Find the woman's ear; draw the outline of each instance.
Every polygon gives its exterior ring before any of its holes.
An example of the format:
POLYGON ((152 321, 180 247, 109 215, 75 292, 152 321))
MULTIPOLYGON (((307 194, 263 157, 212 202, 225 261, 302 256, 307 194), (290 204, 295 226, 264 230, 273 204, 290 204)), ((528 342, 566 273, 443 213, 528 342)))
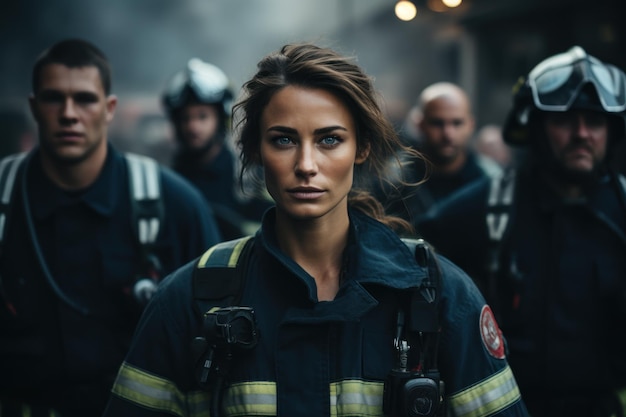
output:
POLYGON ((357 156, 356 154, 355 164, 359 165, 360 164, 364 163, 367 159, 369 155, 370 151, 370 144, 368 143, 367 142, 364 146, 357 150, 357 156))

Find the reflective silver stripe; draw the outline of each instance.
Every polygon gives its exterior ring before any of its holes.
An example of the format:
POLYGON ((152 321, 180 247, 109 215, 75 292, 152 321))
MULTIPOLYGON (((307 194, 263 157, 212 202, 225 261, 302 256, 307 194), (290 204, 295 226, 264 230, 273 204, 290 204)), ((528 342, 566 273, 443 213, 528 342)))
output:
POLYGON ((10 200, 11 195, 15 181, 15 177, 19 166, 25 157, 27 153, 21 153, 14 155, 10 156, 3 159, 0 165, 0 176, 1 178, 10 163, 8 174, 7 172, 2 196, 2 204, 8 204, 10 200))
POLYGON ((0 243, 3 239, 4 235, 4 231, 6 223, 6 214, 4 213, 0 213, 0 243))
POLYGON ((129 163, 129 170, 133 187, 133 194, 138 200, 147 199, 157 199, 159 196, 158 169, 158 165, 156 161, 148 157, 130 153, 126 153, 125 155, 129 163))
POLYGON ((148 373, 124 362, 120 368, 118 375, 112 390, 113 394, 139 405, 154 410, 166 412, 182 417, 193 416, 209 417, 209 394, 205 392, 195 392, 185 396, 172 381, 148 373))
POLYGON ((156 218, 151 218, 149 219, 139 219, 138 221, 139 239, 141 243, 150 243, 155 241, 158 234, 159 226, 159 220, 156 218))
POLYGON ((502 213, 496 214, 492 213, 488 213, 486 217, 487 224, 490 238, 497 241, 501 240, 507 225, 509 218, 509 213, 502 213))
POLYGON ((238 415, 273 416, 277 415, 276 398, 276 386, 275 382, 256 381, 252 382, 237 383, 232 385, 227 389, 223 398, 223 405, 226 416, 238 415))
POLYGON ((494 212, 494 208, 503 206, 507 207, 511 206, 513 199, 515 180, 515 170, 509 170, 502 175, 492 178, 488 199, 488 211, 486 216, 486 220, 490 239, 494 241, 500 241, 506 229, 509 219, 509 215, 508 211, 500 212, 494 212))
POLYGON ((515 170, 511 169, 499 176, 492 178, 490 192, 488 200, 488 206, 495 206, 500 204, 509 205, 511 204, 513 197, 515 173, 515 170))
MULTIPOLYGON (((143 200, 157 200, 160 196, 158 163, 151 158, 144 156, 126 152, 125 156, 128 163, 132 194, 131 198, 139 202, 143 200)), ((148 219, 139 219, 138 224, 138 229, 139 239, 142 244, 152 243, 156 240, 160 226, 158 217, 153 217, 148 219)))
MULTIPOLYGON (((9 205, 18 169, 27 154, 26 151, 22 153, 13 155, 3 158, 0 164, 0 182, 2 189, 1 203, 4 205, 9 205)), ((7 213, 4 209, 0 214, 0 242, 3 240, 7 213)))
POLYGON ((382 415, 383 392, 384 382, 373 382, 358 380, 347 380, 331 384, 331 406, 337 411, 331 411, 331 415, 338 416, 369 416, 382 415))
POLYGON ((492 415, 508 407, 514 403, 520 401, 520 392, 510 367, 507 365, 504 369, 485 380, 462 391, 455 394, 450 397, 450 406, 454 411, 454 416, 465 417, 475 417, 492 415))
MULTIPOLYGON (((382 415, 383 382, 372 382, 357 380, 348 380, 330 384, 330 402, 331 406, 330 415, 334 417, 345 417, 349 416, 364 417, 382 415)), ((246 415, 263 416, 275 416, 277 412, 277 404, 276 383, 267 381, 257 381, 253 382, 237 383, 227 388, 223 401, 225 416, 242 416, 246 415)))
POLYGON ((620 184, 622 188, 624 193, 626 193, 626 177, 625 177, 621 174, 618 175, 618 176, 620 184))

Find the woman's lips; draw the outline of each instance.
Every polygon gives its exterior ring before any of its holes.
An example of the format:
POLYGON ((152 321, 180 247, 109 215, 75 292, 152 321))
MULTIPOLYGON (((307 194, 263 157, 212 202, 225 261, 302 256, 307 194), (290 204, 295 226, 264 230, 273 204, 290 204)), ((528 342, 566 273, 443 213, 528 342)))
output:
POLYGON ((291 196, 297 199, 309 200, 316 199, 320 197, 324 194, 323 190, 311 188, 295 188, 297 189, 292 189, 288 191, 291 196))

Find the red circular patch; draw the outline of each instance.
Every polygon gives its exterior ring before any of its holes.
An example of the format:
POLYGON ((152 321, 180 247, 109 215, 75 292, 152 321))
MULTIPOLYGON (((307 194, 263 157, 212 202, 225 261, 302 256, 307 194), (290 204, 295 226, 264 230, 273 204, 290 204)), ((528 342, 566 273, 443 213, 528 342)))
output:
POLYGON ((482 309, 480 319, 480 331, 483 343, 490 355, 498 359, 504 359, 505 357, 503 336, 501 331, 498 326, 491 308, 486 304, 482 309))

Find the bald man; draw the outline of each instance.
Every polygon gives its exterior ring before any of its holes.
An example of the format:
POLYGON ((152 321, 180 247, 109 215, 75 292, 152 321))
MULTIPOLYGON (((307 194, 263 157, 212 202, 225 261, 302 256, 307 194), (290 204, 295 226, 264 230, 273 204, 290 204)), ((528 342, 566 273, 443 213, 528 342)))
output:
POLYGON ((447 82, 439 82, 429 86, 422 91, 411 114, 415 115, 412 120, 420 136, 417 147, 430 162, 430 171, 424 161, 411 159, 407 161, 402 177, 405 182, 415 183, 427 177, 427 181, 420 185, 397 185, 385 190, 378 196, 387 208, 387 212, 404 218, 415 225, 428 210, 434 210, 439 202, 458 190, 487 175, 498 175, 502 170, 495 161, 477 157, 469 144, 475 128, 475 123, 470 101, 465 91, 455 84, 447 82))

